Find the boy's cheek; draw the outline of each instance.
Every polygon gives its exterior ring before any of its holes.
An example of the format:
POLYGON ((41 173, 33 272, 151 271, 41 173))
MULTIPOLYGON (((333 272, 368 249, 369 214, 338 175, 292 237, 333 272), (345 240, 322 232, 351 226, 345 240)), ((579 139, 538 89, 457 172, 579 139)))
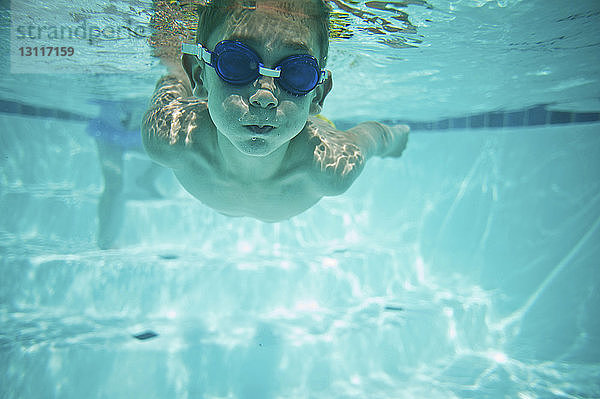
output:
POLYGON ((225 112, 232 113, 239 112, 240 110, 244 111, 247 107, 242 95, 234 93, 226 96, 222 99, 222 105, 225 112))
POLYGON ((209 108, 213 113, 216 112, 223 113, 225 117, 238 117, 240 113, 246 112, 248 107, 246 102, 243 100, 244 94, 217 89, 209 92, 208 99, 208 104, 209 108))
POLYGON ((309 107, 310 103, 304 101, 300 102, 290 101, 284 101, 279 104, 279 111, 285 119, 285 124, 289 129, 294 130, 297 134, 304 126, 308 118, 309 112, 309 107))

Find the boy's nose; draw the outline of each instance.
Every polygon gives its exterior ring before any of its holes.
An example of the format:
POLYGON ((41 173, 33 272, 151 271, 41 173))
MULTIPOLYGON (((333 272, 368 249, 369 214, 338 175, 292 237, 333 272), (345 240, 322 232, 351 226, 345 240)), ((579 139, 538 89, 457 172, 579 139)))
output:
POLYGON ((277 98, 274 93, 275 88, 276 90, 274 79, 271 77, 265 77, 263 76, 255 81, 255 86, 257 86, 257 90, 254 94, 250 96, 249 100, 251 105, 262 108, 270 109, 274 108, 278 106, 278 102, 277 98))

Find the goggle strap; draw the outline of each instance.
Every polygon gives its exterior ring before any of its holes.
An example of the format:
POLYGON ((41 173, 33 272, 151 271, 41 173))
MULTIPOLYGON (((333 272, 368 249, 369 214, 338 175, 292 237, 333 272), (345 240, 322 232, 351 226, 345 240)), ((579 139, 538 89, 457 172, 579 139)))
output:
POLYGON ((182 53, 192 55, 198 56, 198 44, 182 43, 182 53))
POLYGON ((278 78, 280 77, 281 73, 281 67, 277 67, 274 69, 265 68, 262 64, 259 64, 259 66, 258 71, 260 75, 269 77, 278 78))
POLYGON ((318 84, 322 84, 326 79, 327 75, 327 71, 325 70, 321 70, 320 73, 320 78, 318 82, 318 84))
POLYGON ((195 55, 196 57, 200 58, 209 65, 213 65, 211 63, 212 53, 202 46, 203 45, 198 44, 182 43, 182 53, 191 55, 195 55))
POLYGON ((212 53, 209 51, 204 47, 200 45, 198 45, 201 49, 201 59, 206 63, 211 66, 212 66, 212 53))

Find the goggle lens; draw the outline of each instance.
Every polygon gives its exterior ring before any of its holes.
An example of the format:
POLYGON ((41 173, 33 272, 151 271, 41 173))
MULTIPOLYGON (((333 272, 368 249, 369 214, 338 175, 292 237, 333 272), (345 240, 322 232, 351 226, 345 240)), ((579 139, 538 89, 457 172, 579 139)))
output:
POLYGON ((246 51, 238 46, 228 46, 224 48, 217 46, 213 55, 213 60, 216 60, 215 68, 219 76, 225 81, 231 84, 238 85, 242 85, 250 83, 258 77, 258 68, 259 60, 255 55, 246 51))
POLYGON ((290 56, 280 64, 282 72, 280 78, 280 83, 284 89, 295 94, 306 94, 315 88, 319 82, 320 72, 316 59, 313 57, 306 55, 290 56))

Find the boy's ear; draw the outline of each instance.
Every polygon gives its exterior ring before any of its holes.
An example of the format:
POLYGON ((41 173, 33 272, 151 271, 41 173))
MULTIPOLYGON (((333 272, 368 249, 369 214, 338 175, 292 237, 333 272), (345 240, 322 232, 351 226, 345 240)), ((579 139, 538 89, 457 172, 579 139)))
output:
POLYGON ((326 97, 332 88, 333 84, 331 71, 328 70, 326 71, 327 75, 325 81, 316 88, 316 95, 311 104, 309 112, 312 115, 316 115, 320 113, 322 109, 323 104, 326 97))
POLYGON ((192 92, 195 97, 201 99, 205 99, 208 97, 208 93, 206 89, 203 84, 202 77, 202 70, 203 66, 201 62, 194 56, 187 54, 183 54, 182 59, 182 66, 188 77, 190 81, 192 88, 192 92))

